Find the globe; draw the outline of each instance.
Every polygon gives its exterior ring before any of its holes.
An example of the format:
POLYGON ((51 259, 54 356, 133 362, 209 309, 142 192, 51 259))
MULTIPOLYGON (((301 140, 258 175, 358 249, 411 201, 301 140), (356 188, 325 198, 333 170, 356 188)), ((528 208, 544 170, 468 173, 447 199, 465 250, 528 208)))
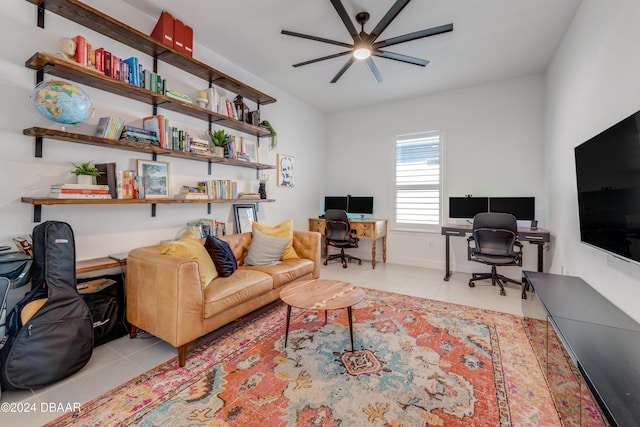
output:
POLYGON ((45 118, 57 123, 65 125, 74 125, 82 123, 93 116, 94 110, 90 98, 84 90, 72 84, 62 81, 47 81, 41 83, 36 86, 32 94, 31 99, 36 110, 41 115, 45 118))

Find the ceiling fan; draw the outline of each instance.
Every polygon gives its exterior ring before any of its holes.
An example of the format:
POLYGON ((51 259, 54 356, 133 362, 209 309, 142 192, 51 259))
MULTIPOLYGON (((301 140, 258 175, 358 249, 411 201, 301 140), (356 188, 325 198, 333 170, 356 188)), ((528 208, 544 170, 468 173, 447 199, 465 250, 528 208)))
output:
POLYGON ((334 54, 294 64, 293 68, 347 55, 351 55, 346 64, 342 67, 330 82, 335 83, 356 60, 364 60, 376 81, 380 83, 383 79, 371 56, 375 56, 424 67, 430 61, 387 51, 382 48, 418 39, 448 32, 453 31, 453 24, 448 24, 410 33, 380 41, 376 41, 381 34, 411 0, 397 0, 381 20, 369 34, 364 31, 364 26, 368 21, 370 17, 369 13, 365 12, 358 13, 355 18, 357 23, 361 26, 362 31, 358 32, 340 0, 330 0, 353 39, 353 44, 333 40, 286 30, 282 30, 281 34, 308 39, 349 48, 349 50, 334 54))

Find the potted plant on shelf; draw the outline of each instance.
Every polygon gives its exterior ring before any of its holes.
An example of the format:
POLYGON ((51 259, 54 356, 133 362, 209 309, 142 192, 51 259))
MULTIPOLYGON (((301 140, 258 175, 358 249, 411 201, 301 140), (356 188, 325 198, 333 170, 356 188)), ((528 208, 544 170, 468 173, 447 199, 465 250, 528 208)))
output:
POLYGON ((214 131, 208 130, 209 134, 212 141, 214 145, 213 150, 213 155, 216 157, 224 157, 224 147, 228 144, 229 140, 228 136, 224 130, 220 130, 214 131))
POLYGON ((72 173, 77 176, 77 180, 78 184, 89 185, 93 184, 93 177, 97 177, 103 173, 94 166, 92 166, 90 161, 84 162, 79 165, 72 163, 75 168, 72 173))
POLYGON ((270 150, 272 150, 276 148, 277 144, 277 133, 269 121, 265 120, 263 120, 260 124, 260 126, 265 128, 270 131, 271 134, 270 139, 270 147, 269 145, 270 150))

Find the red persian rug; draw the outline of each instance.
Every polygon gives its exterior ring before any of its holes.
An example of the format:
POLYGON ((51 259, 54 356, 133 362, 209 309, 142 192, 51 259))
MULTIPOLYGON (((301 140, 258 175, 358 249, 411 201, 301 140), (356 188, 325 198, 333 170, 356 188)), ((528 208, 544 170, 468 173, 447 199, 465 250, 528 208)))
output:
POLYGON ((208 339, 190 352, 186 367, 180 368, 174 359, 83 405, 81 411, 61 417, 48 426, 103 426, 126 425, 155 426, 396 426, 568 426, 561 418, 520 317, 497 312, 366 289, 366 300, 354 307, 354 336, 356 351, 351 353, 346 310, 330 311, 327 324, 323 313, 293 309, 288 345, 284 348, 286 305, 276 303, 208 339))

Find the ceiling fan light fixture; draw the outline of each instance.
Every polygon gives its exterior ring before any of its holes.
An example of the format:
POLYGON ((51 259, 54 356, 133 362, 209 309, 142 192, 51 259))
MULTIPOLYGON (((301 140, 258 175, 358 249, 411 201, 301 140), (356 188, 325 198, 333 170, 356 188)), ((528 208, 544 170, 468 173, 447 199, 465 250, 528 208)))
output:
POLYGON ((356 59, 363 60, 368 58, 371 56, 371 52, 369 48, 367 47, 359 47, 354 50, 353 55, 356 59))

